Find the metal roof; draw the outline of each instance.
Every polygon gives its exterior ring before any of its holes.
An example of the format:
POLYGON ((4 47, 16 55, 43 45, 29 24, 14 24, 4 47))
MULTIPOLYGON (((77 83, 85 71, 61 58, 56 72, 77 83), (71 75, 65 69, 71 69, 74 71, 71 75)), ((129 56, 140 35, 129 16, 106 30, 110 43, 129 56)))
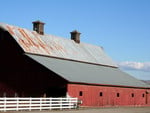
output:
POLYGON ((25 55, 29 57, 47 68, 65 79, 71 82, 86 83, 97 84, 114 85, 124 86, 135 87, 150 87, 150 86, 149 86, 133 77, 121 71, 120 69, 116 68, 102 66, 98 65, 94 65, 78 62, 77 62, 66 60, 55 58, 43 56, 35 55, 26 53, 25 55))
POLYGON ((113 62, 111 58, 107 56, 101 47, 88 44, 84 43, 76 44, 73 40, 69 39, 67 39, 51 35, 39 35, 37 32, 14 26, 2 23, 0 23, 0 28, 5 30, 9 32, 10 34, 22 48, 25 52, 29 53, 33 53, 43 55, 52 56, 66 59, 70 59, 80 61, 92 63, 105 65, 117 67, 117 65, 113 62))

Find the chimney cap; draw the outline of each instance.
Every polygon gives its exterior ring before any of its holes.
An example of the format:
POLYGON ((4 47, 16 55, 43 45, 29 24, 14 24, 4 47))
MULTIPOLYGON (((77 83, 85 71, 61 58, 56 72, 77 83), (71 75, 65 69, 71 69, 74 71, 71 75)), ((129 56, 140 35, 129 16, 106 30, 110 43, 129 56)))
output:
POLYGON ((45 24, 45 23, 39 20, 31 22, 34 24, 34 23, 45 24))
POLYGON ((81 34, 79 31, 75 30, 74 30, 71 32, 69 33, 76 33, 81 34))

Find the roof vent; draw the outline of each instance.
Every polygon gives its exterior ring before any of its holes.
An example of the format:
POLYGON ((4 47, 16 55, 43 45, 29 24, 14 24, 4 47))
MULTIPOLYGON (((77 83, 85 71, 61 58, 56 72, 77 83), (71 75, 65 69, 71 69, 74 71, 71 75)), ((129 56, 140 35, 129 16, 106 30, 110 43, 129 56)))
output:
POLYGON ((44 24, 46 24, 42 22, 38 20, 38 21, 31 22, 33 23, 33 30, 42 35, 44 35, 44 24))
POLYGON ((69 33, 71 33, 71 39, 75 41, 76 43, 80 43, 80 35, 81 33, 76 30, 73 31, 69 33))

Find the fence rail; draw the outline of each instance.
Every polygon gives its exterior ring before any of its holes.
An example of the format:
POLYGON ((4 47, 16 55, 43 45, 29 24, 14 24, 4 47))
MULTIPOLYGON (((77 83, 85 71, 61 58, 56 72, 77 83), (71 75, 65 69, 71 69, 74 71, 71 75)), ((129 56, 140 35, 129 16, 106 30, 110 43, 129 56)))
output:
POLYGON ((25 110, 30 110, 28 111, 35 110, 45 110, 60 109, 60 110, 65 109, 73 109, 77 108, 78 104, 78 99, 76 98, 11 98, 3 97, 5 98, 0 98, 0 111, 11 111, 16 110, 14 111, 25 110))

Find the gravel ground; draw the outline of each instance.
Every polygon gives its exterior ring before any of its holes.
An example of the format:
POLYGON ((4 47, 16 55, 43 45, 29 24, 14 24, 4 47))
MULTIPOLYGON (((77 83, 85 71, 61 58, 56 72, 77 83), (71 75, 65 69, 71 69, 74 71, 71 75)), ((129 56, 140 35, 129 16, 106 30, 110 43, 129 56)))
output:
POLYGON ((58 111, 60 110, 54 111, 55 110, 49 111, 26 111, 28 112, 24 111, 20 111, 18 112, 12 111, 14 112, 8 111, 10 112, 0 112, 1 113, 150 113, 150 107, 118 107, 114 108, 83 108, 76 110, 66 110, 58 111))

